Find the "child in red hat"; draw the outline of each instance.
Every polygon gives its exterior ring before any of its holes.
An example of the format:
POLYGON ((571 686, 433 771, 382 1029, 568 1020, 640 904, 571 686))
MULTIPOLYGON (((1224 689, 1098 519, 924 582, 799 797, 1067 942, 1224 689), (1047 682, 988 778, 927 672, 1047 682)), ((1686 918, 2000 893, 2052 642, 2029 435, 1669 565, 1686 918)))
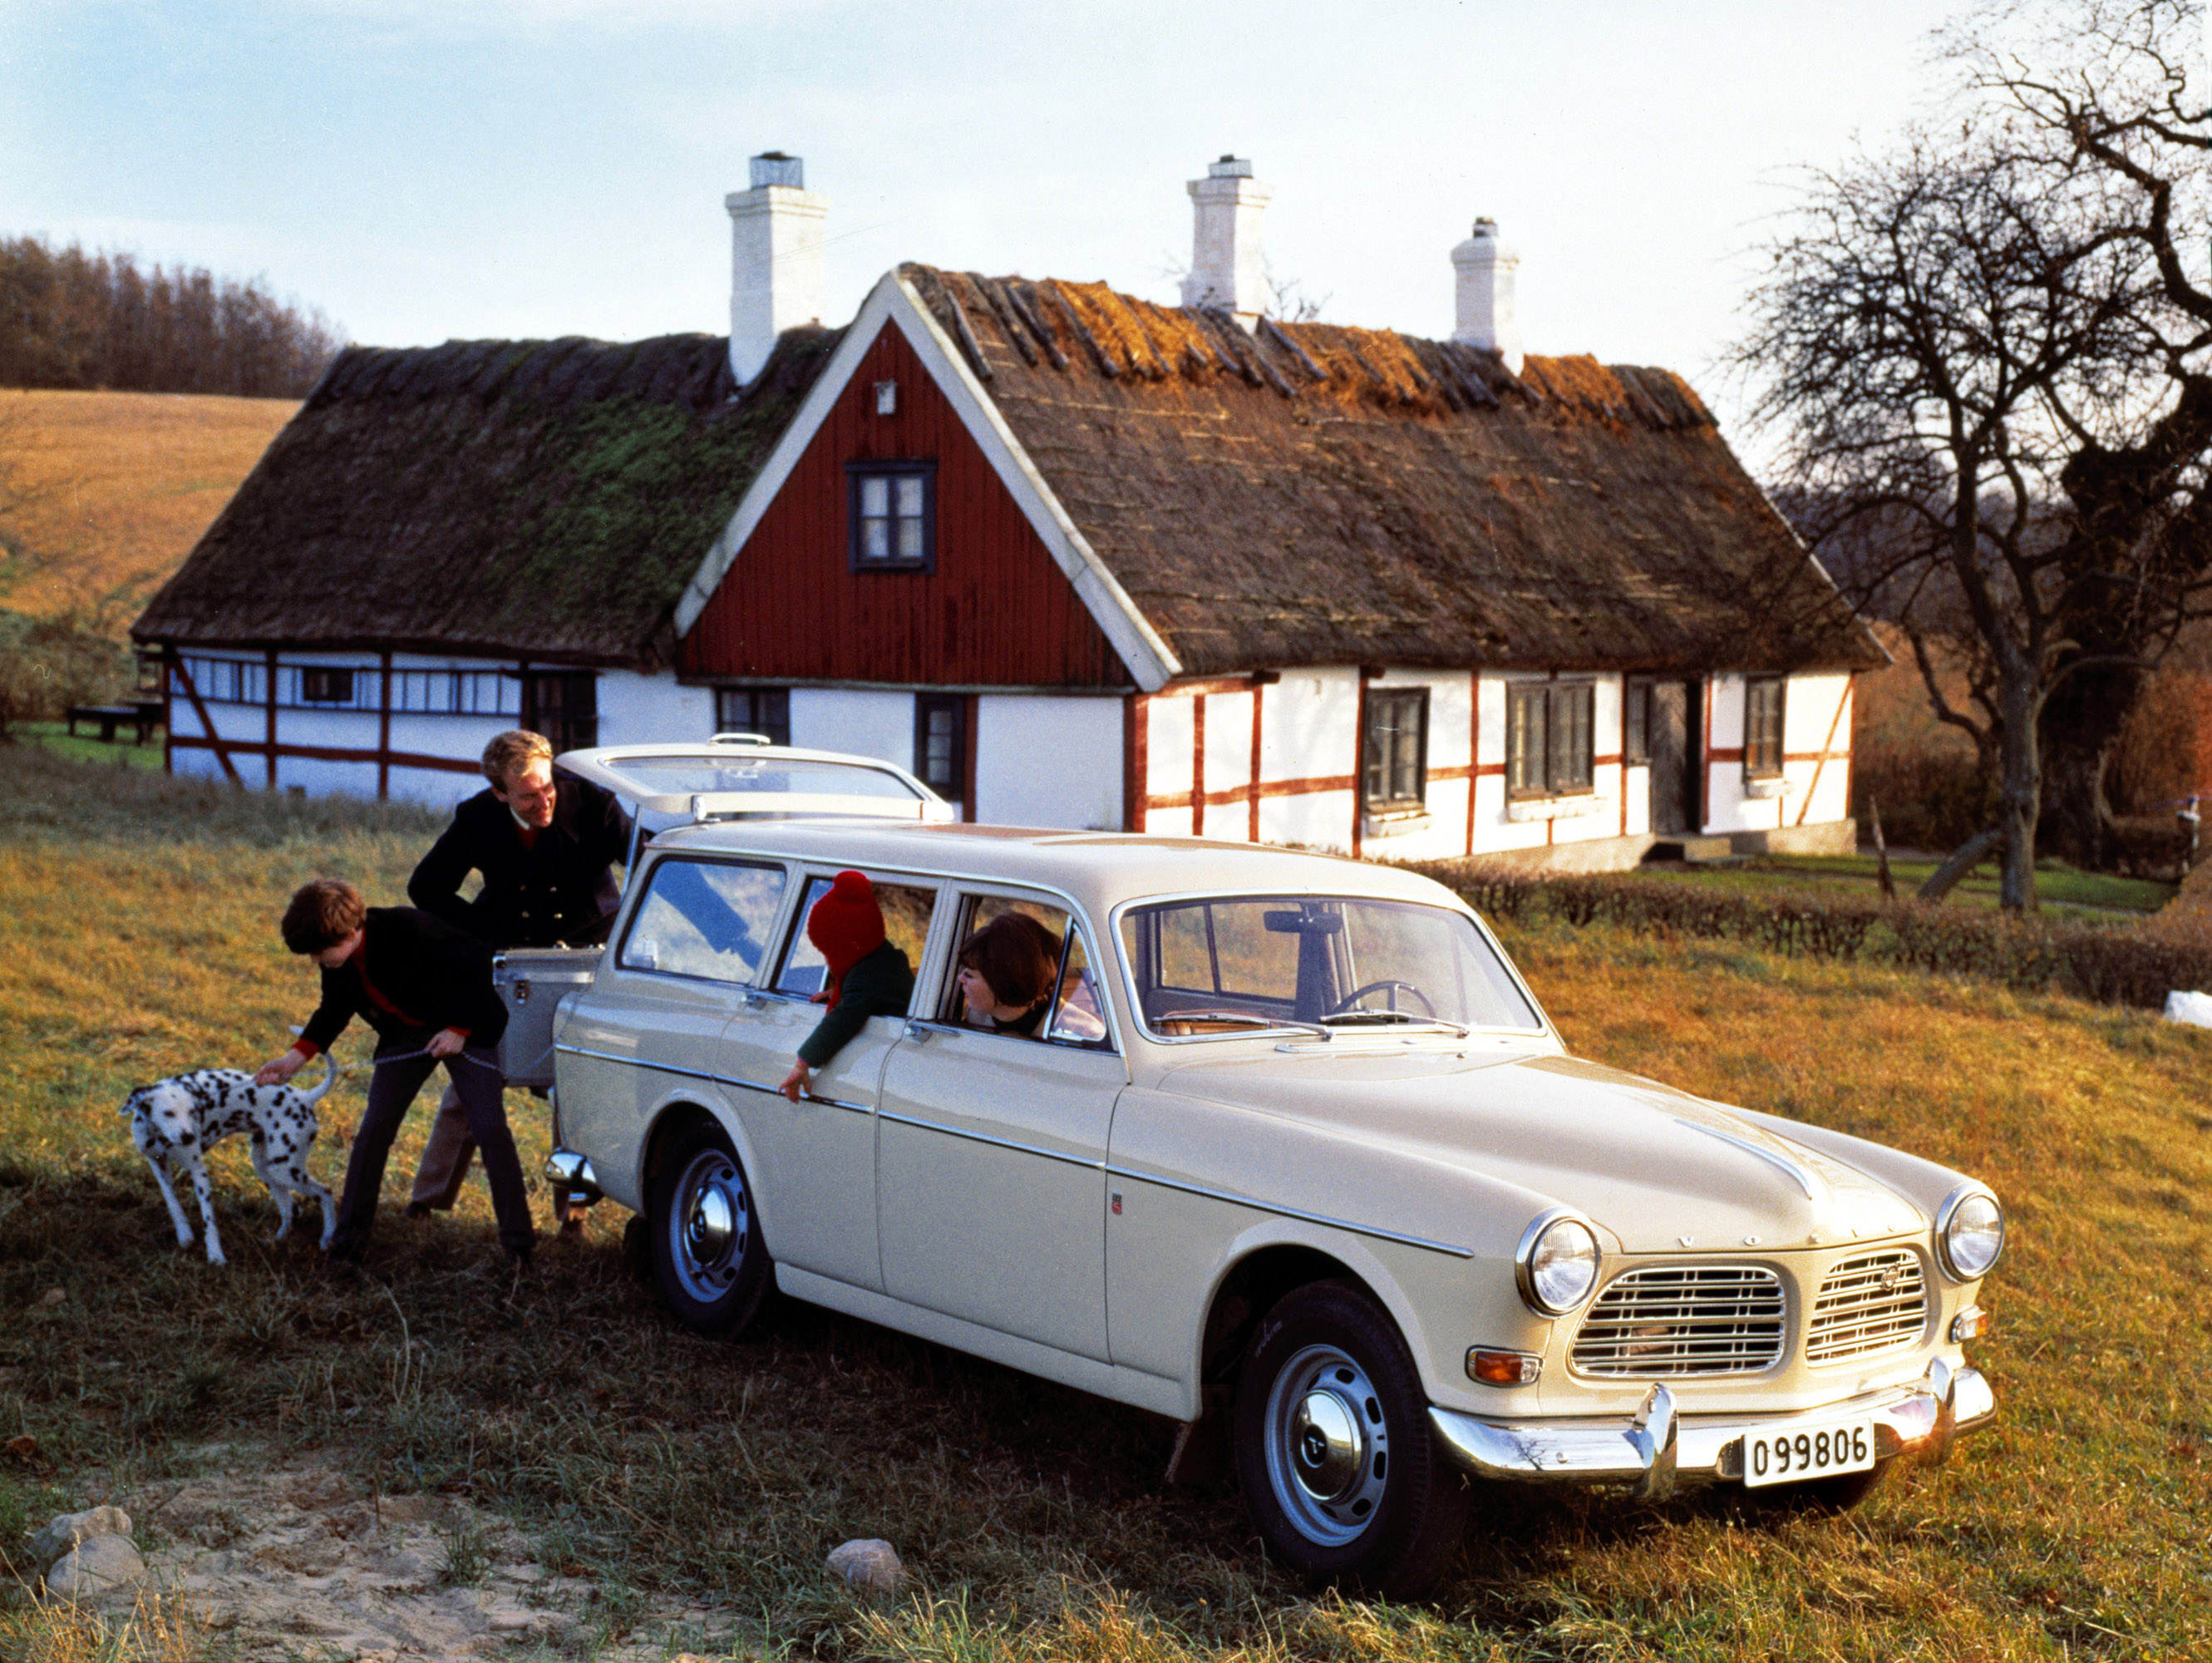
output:
POLYGON ((800 1045, 793 1065, 780 1087, 795 1103, 810 1086, 812 1070, 823 1067, 872 1015, 906 1014, 915 979, 904 952, 888 941, 881 908, 867 876, 857 871, 838 872, 830 889, 816 903, 805 923, 808 938, 825 959, 829 980, 816 999, 830 1007, 814 1030, 800 1045))

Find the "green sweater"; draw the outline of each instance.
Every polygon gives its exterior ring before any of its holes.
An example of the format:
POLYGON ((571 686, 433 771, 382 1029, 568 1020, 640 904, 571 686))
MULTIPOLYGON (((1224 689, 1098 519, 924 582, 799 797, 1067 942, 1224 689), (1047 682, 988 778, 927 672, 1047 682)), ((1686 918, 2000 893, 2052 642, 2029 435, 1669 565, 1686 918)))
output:
POLYGON ((914 975, 903 951, 887 941, 855 962, 842 979, 839 1002, 825 1013, 815 1029, 798 1048, 797 1056, 812 1069, 823 1068, 872 1015, 905 1015, 914 985, 914 975))

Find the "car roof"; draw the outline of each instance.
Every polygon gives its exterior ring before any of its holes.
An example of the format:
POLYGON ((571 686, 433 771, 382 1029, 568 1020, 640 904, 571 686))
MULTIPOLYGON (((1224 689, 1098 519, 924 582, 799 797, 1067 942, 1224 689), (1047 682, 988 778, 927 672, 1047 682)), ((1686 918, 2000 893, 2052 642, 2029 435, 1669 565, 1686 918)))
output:
POLYGON ((1097 916, 1123 901, 1152 896, 1194 892, 1358 894, 1458 907, 1460 899, 1444 886, 1409 870, 1334 856, 1193 838, 965 824, 854 820, 755 821, 694 825, 657 835, 654 849, 757 854, 813 862, 1041 886, 1066 892, 1097 916))

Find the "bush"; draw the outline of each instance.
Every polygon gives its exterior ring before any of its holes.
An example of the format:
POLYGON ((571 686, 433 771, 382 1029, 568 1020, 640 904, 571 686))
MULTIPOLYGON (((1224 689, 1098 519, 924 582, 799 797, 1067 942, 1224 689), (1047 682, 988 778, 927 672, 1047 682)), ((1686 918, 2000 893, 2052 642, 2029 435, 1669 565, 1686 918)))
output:
POLYGON ((129 649, 92 628, 74 612, 38 618, 0 610, 0 740, 14 722, 59 720, 70 704, 109 702, 124 697, 133 684, 133 660, 129 649))
POLYGON ((2134 929, 2063 925, 1909 901, 1886 905, 1875 898, 1806 891, 1748 894, 1638 874, 1545 874, 1438 862, 1416 868, 1452 888, 1486 917, 1523 923, 1547 916, 1577 929, 1603 923, 1654 936, 1739 941, 1786 955, 1841 961, 1868 960, 1929 973, 1974 978, 2024 991, 2064 990, 2096 1002, 2158 1008, 2172 989, 2212 988, 2212 907, 2180 922, 2160 917, 2134 929))

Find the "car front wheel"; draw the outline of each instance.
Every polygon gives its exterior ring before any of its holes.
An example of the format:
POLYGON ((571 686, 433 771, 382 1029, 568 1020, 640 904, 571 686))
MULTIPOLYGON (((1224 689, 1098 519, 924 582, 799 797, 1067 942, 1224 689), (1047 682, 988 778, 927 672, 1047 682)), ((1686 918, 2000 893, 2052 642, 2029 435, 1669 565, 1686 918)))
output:
POLYGON ((730 1334, 740 1331, 756 1314, 770 1283, 772 1270, 744 1170, 719 1125, 696 1118, 680 1129, 657 1167, 650 1197, 649 1228, 654 1278, 663 1302, 682 1322, 702 1333, 730 1334))
POLYGON ((1448 1463, 1431 1433, 1418 1374, 1389 1316, 1361 1289, 1346 1282, 1324 1282, 1289 1293, 1263 1319, 1242 1368, 1235 1404, 1234 1445, 1239 1480, 1250 1512, 1273 1555, 1305 1576, 1399 1598, 1417 1596, 1432 1584, 1462 1538, 1470 1500, 1466 1481, 1448 1463))

